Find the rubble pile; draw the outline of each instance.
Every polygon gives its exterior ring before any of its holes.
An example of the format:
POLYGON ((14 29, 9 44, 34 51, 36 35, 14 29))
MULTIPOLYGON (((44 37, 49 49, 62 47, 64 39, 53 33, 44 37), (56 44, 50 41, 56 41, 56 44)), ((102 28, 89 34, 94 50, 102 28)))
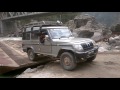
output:
POLYGON ((108 42, 104 42, 102 41, 97 43, 97 44, 99 47, 99 52, 120 52, 120 35, 118 36, 119 35, 112 37, 110 37, 108 42))
MULTIPOLYGON (((96 21, 95 17, 91 16, 88 14, 82 14, 77 16, 72 20, 70 20, 66 23, 66 27, 67 25, 73 33, 74 36, 77 37, 86 38, 90 38, 96 41, 99 47, 99 52, 120 52, 120 36, 119 36, 120 34, 115 36, 112 36, 112 31, 116 31, 114 30, 111 31, 111 28, 110 30, 104 25, 103 25, 100 23, 96 21)), ((115 29, 117 28, 112 28, 115 29)))
POLYGON ((87 14, 81 14, 83 15, 79 15, 74 18, 74 20, 71 20, 66 23, 66 24, 71 30, 76 37, 89 38, 91 38, 95 40, 96 41, 98 41, 106 37, 107 36, 108 37, 112 32, 110 30, 100 23, 97 22, 95 18, 87 14))
POLYGON ((66 27, 67 25, 72 32, 73 32, 73 31, 76 27, 75 22, 74 24, 74 20, 68 20, 70 21, 66 22, 66 27))
POLYGON ((109 40, 109 44, 110 44, 112 48, 114 48, 118 50, 120 50, 120 34, 118 37, 117 35, 114 37, 110 37, 109 40))

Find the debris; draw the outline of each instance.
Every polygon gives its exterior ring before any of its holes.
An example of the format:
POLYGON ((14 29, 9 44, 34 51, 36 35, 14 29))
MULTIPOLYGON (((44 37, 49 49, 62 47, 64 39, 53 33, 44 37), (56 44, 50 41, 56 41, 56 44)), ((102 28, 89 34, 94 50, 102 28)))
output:
POLYGON ((23 73, 31 73, 37 71, 37 68, 32 69, 30 68, 26 69, 23 73))
POLYGON ((77 16, 73 19, 75 20, 71 20, 66 23, 66 24, 71 30, 74 34, 75 36, 80 37, 87 38, 91 38, 96 41, 99 41, 105 38, 108 38, 111 34, 112 32, 107 28, 105 27, 107 26, 100 24, 102 23, 98 23, 94 17, 89 15, 90 14, 82 14, 77 16), (96 36, 98 36, 97 40, 96 37, 96 36))
POLYGON ((119 49, 120 51, 120 46, 116 46, 115 49, 119 49))
POLYGON ((99 52, 104 52, 109 51, 103 47, 99 47, 99 51, 98 49, 99 52))
POLYGON ((44 65, 41 65, 37 67, 37 69, 41 69, 44 68, 44 65))

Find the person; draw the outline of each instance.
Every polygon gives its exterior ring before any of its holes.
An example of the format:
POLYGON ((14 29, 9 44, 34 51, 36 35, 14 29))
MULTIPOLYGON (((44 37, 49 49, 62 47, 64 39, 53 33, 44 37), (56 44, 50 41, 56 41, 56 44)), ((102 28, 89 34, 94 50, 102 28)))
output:
POLYGON ((41 32, 40 35, 40 42, 43 43, 45 42, 45 36, 44 32, 41 32))

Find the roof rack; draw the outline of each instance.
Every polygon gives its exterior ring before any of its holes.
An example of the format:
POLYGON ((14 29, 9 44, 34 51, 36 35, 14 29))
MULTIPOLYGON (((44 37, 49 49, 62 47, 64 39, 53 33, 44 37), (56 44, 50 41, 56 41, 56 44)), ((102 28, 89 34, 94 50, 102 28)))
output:
POLYGON ((54 26, 58 25, 62 25, 64 24, 60 21, 39 21, 41 22, 36 22, 30 23, 25 25, 25 27, 34 26, 49 26, 56 25, 54 26))

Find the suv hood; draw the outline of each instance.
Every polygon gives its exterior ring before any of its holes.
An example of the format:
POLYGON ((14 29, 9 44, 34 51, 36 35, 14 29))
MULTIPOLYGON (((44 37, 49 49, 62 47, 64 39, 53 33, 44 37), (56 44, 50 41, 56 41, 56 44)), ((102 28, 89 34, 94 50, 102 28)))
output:
POLYGON ((93 40, 92 39, 84 38, 62 38, 60 39, 54 39, 53 41, 57 43, 58 44, 77 44, 86 43, 93 42, 93 40))

